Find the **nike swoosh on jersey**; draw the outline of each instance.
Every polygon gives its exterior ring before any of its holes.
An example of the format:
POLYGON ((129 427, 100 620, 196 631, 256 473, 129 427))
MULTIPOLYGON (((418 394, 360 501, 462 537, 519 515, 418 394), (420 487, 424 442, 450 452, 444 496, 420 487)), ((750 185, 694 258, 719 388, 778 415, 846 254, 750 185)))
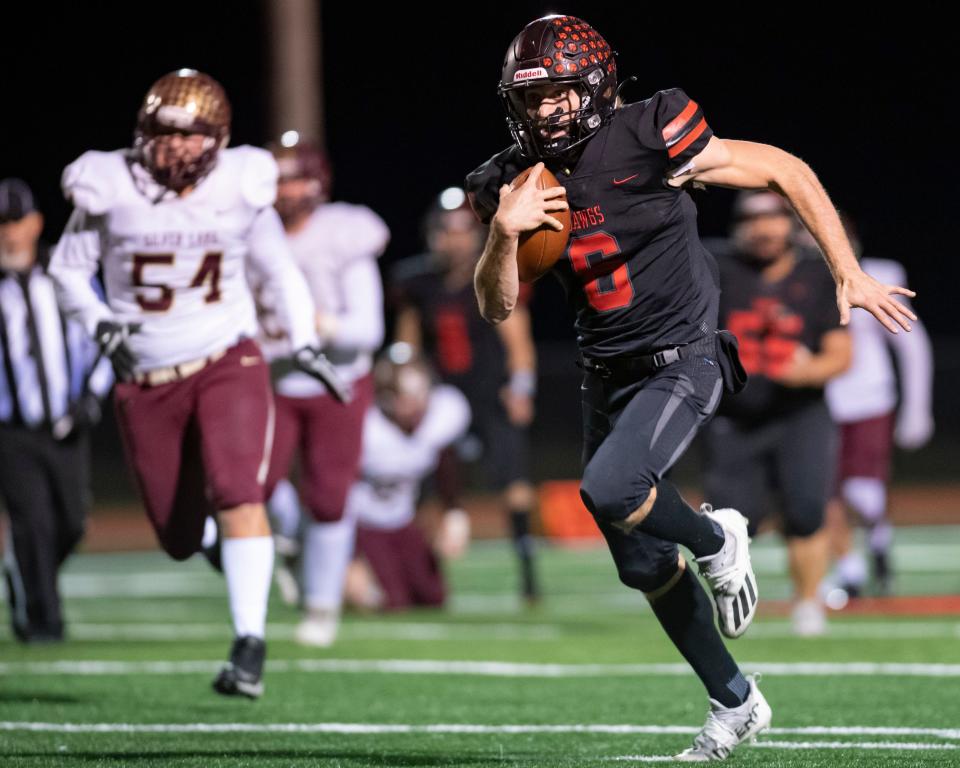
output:
POLYGON ((259 364, 261 362, 261 358, 258 356, 241 356, 240 361, 241 366, 247 367, 259 364))
POLYGON ((613 185, 620 185, 624 184, 637 177, 640 174, 635 174, 623 179, 613 179, 613 185))

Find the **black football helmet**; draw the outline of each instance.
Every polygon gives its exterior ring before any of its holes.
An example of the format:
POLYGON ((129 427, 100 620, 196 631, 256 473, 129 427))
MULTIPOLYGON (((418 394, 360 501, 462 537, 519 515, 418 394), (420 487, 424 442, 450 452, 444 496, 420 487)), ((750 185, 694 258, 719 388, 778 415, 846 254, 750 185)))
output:
POLYGON ((201 181, 215 166, 219 151, 228 144, 231 120, 231 108, 225 92, 221 85, 210 76, 192 69, 181 69, 163 76, 151 86, 138 113, 134 141, 134 149, 138 159, 158 184, 178 192, 201 181), (160 167, 155 160, 154 141, 158 136, 171 133, 200 134, 205 137, 203 150, 199 156, 160 167))
POLYGON ((507 114, 507 123, 510 132, 523 155, 533 160, 561 157, 590 138, 612 114, 615 108, 617 89, 617 72, 614 52, 604 38, 586 22, 573 16, 553 15, 540 18, 528 24, 512 42, 506 54, 498 91, 507 114), (581 102, 580 107, 570 112, 542 118, 528 116, 524 89, 545 84, 567 84, 577 89, 581 102), (570 128, 564 136, 552 138, 541 132, 547 129, 568 124, 570 128))

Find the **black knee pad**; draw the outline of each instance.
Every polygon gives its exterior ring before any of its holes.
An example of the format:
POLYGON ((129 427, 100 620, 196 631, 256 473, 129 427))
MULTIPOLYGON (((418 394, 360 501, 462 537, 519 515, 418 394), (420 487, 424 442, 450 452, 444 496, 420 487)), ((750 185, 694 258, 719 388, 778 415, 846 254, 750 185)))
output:
POLYGON ((654 563, 629 563, 622 566, 618 563, 618 575, 621 582, 626 586, 647 593, 654 592, 662 587, 676 574, 678 567, 678 558, 671 558, 670 562, 654 563))
POLYGON ((581 481, 580 494, 586 507, 599 523, 616 522, 622 521, 635 511, 649 496, 650 488, 638 488, 635 482, 628 485, 622 477, 618 477, 608 466, 588 464, 581 481), (639 503, 634 501, 640 499, 639 503))

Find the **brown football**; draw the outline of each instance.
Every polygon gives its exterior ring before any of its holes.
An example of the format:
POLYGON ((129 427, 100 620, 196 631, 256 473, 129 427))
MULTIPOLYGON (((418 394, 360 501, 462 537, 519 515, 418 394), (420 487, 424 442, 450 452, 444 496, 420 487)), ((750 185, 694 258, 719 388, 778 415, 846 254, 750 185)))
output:
MULTIPOLYGON (((547 272, 565 252, 568 242, 571 224, 569 209, 548 214, 563 223, 563 230, 557 231, 545 225, 520 235, 518 244, 517 257, 519 279, 524 282, 533 282, 547 272)), ((539 190, 562 185, 548 169, 544 168, 538 180, 539 190)), ((528 168, 519 174, 510 185, 515 188, 526 180, 533 168, 528 168)))

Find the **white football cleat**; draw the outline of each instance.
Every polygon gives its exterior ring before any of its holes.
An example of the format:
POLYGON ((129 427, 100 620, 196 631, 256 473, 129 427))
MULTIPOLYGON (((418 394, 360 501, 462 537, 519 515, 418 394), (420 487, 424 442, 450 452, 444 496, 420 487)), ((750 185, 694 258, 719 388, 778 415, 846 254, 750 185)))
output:
POLYGON ((797 601, 792 611, 791 620, 793 633, 800 637, 818 637, 827 634, 827 625, 826 612, 823 604, 816 599, 797 601))
POLYGON ((717 701, 710 699, 710 707, 705 725, 695 738, 692 746, 673 757, 678 761, 701 762, 726 759, 738 745, 746 741, 751 741, 763 730, 770 726, 772 715, 772 710, 757 686, 755 676, 747 677, 749 685, 749 694, 747 699, 741 706, 729 708, 724 707, 717 701))
POLYGON ((294 638, 298 644, 309 646, 326 648, 332 646, 337 637, 340 620, 339 613, 334 611, 321 611, 308 613, 295 629, 294 638))
POLYGON ((715 510, 708 504, 703 504, 700 511, 723 529, 726 541, 716 554, 696 558, 701 573, 711 587, 717 607, 720 630, 728 638, 738 638, 746 631, 755 616, 759 596, 756 579, 750 560, 748 531, 746 518, 735 509, 727 508, 715 510))

